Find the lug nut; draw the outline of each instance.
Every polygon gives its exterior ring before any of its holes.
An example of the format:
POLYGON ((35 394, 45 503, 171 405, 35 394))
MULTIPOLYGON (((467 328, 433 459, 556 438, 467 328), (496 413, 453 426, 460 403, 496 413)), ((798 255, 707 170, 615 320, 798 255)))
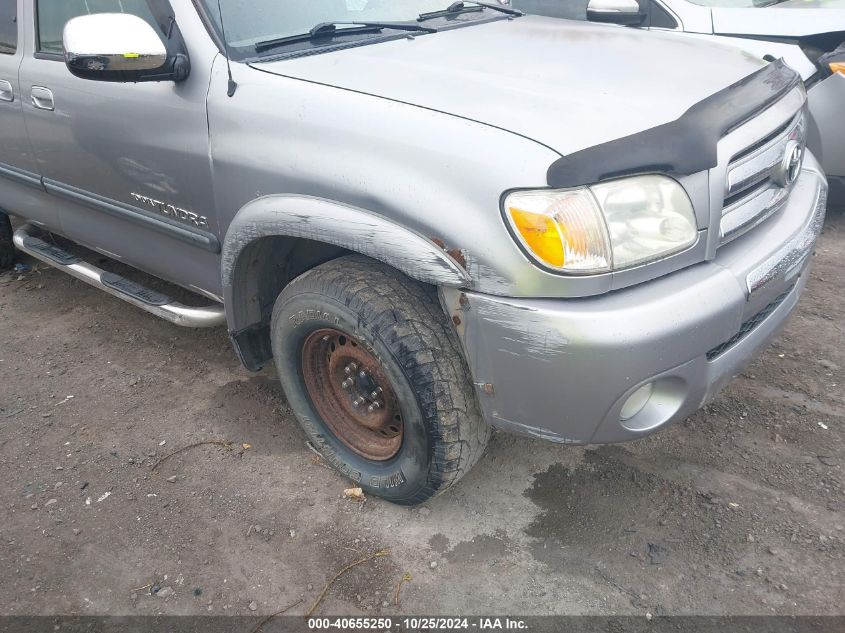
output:
POLYGON ((368 411, 371 413, 381 408, 381 406, 379 402, 374 402, 368 407, 368 411))
POLYGON ((350 374, 356 370, 357 368, 357 364, 353 362, 351 363, 345 367, 345 373, 350 374))
POLYGON ((341 385, 343 389, 348 389, 353 385, 353 381, 351 378, 347 378, 347 379, 343 381, 341 385))
POLYGON ((367 376, 367 372, 363 370, 359 373, 359 377, 362 378, 366 378, 367 376))
POLYGON ((382 392, 382 388, 378 387, 377 388, 377 389, 372 392, 371 391, 370 397, 373 399, 377 398, 380 394, 382 392))
POLYGON ((353 406, 357 407, 362 405, 365 401, 363 397, 357 397, 353 402, 353 406))

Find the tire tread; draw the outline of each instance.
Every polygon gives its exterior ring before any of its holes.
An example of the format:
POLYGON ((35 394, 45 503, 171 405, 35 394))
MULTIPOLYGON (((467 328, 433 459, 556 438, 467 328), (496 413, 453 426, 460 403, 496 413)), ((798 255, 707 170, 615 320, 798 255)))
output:
POLYGON ((457 334, 444 313, 434 288, 413 280, 384 264, 359 255, 350 255, 328 262, 301 275, 283 290, 274 308, 274 324, 288 299, 302 293, 321 293, 341 303, 362 316, 383 341, 390 346, 416 391, 427 427, 435 442, 432 464, 427 482, 407 504, 414 505, 443 492, 452 486, 478 462, 490 438, 491 428, 482 417, 457 334))

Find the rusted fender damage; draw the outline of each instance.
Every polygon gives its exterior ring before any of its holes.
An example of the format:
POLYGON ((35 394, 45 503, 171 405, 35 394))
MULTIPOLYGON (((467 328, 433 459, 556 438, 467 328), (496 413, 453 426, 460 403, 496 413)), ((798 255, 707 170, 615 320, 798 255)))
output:
POLYGON ((430 239, 369 211, 325 199, 307 196, 282 196, 276 195, 259 198, 249 203, 238 213, 227 231, 222 250, 222 277, 225 302, 230 331, 237 331, 250 324, 246 312, 237 308, 234 288, 234 282, 243 251, 250 244, 263 237, 280 236, 308 239, 344 248, 383 262, 422 282, 447 287, 469 287, 470 276, 452 257, 430 239))

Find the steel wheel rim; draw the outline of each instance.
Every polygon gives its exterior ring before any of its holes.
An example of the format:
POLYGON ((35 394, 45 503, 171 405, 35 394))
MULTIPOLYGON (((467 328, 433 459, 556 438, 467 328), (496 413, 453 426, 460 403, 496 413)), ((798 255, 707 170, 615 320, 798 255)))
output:
POLYGON ((381 363, 371 351, 356 338, 333 328, 323 328, 309 335, 302 346, 301 364, 305 386, 313 406, 337 439, 361 457, 375 461, 386 461, 397 455, 403 442, 404 426, 398 400, 381 363))

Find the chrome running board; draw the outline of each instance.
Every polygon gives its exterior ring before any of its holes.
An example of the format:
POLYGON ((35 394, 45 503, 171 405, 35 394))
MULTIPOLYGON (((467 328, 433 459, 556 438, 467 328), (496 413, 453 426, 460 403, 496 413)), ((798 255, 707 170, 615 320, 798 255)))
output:
POLYGON ((14 244, 17 249, 82 281, 154 315, 180 326, 196 328, 205 328, 221 326, 226 323, 224 308, 220 303, 198 308, 186 306, 177 302, 167 295, 113 273, 108 272, 86 262, 80 257, 46 242, 30 233, 33 227, 26 225, 14 232, 14 244))

